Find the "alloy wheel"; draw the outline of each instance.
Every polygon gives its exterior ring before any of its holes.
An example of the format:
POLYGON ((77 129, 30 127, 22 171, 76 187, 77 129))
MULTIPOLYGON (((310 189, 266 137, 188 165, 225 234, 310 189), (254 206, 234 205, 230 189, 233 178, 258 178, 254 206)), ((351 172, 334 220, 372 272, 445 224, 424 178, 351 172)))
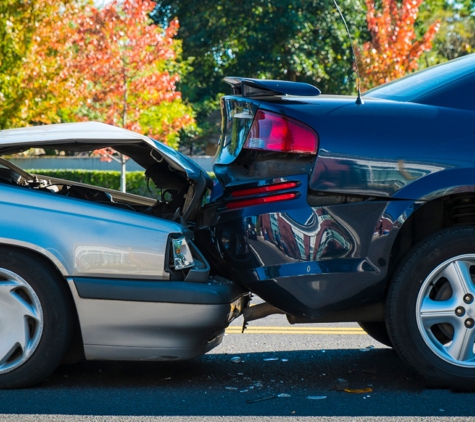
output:
POLYGON ((7 373, 24 364, 31 356, 37 348, 42 336, 44 322, 42 306, 37 295, 31 286, 21 277, 17 274, 4 268, 0 268, 0 374, 7 373))
POLYGON ((474 351, 475 337, 475 254, 468 254, 454 257, 443 262, 432 271, 422 283, 417 299, 416 310, 416 319, 418 327, 423 339, 429 348, 440 358, 453 365, 466 368, 475 368, 475 355, 474 351))

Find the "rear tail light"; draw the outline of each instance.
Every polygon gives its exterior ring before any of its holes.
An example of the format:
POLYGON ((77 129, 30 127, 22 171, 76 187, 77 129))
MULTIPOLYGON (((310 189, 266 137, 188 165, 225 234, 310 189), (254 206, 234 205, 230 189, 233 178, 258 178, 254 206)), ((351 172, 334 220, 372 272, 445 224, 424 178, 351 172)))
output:
POLYGON ((291 192, 293 193, 287 193, 264 197, 247 199, 239 200, 228 203, 226 206, 229 209, 242 208, 252 206, 265 204, 274 202, 278 202, 297 198, 300 193, 291 192))
POLYGON ((312 128, 305 124, 283 115, 258 109, 244 145, 245 148, 252 149, 293 153, 316 154, 318 146, 318 135, 312 128))
POLYGON ((300 184, 297 182, 282 182, 284 183, 279 183, 271 185, 253 188, 233 191, 231 194, 232 197, 239 197, 255 195, 265 193, 275 192, 276 191, 290 189, 297 187, 300 184))
POLYGON ((284 182, 279 182, 264 186, 255 187, 255 188, 240 189, 232 191, 230 195, 231 196, 230 201, 225 205, 229 209, 233 209, 265 204, 270 203, 291 200, 299 197, 300 193, 298 192, 286 192, 282 193, 281 191, 297 188, 301 185, 299 181, 286 181, 284 182), (253 197, 251 196, 261 195, 257 197, 253 197), (262 196, 266 194, 268 196, 262 196), (252 197, 250 198, 244 198, 246 197, 252 197))

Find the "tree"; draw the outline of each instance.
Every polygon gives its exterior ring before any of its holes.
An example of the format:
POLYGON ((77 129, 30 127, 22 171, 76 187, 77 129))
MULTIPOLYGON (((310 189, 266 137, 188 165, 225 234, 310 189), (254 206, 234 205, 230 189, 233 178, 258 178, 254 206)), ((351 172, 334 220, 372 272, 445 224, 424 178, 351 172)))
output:
MULTIPOLYGON (((37 55, 38 46, 46 47, 45 37, 50 40, 56 35, 53 28, 60 20, 65 10, 73 6, 83 4, 83 0, 1 0, 0 5, 0 129, 29 124, 46 110, 52 109, 41 101, 47 96, 47 81, 52 81, 51 72, 56 72, 58 68, 54 70, 37 55), (35 109, 38 105, 43 110, 35 114, 35 109)), ((48 116, 42 120, 48 122, 48 116)))
MULTIPOLYGON (((236 2, 221 0, 155 0, 157 4, 152 14, 154 21, 163 25, 178 17, 181 25, 177 36, 183 43, 183 58, 194 69, 182 81, 180 86, 184 96, 195 104, 208 105, 211 101, 217 105, 216 96, 230 90, 222 81, 224 76, 262 77, 309 82, 316 85, 326 93, 349 93, 354 91, 354 80, 350 43, 342 22, 331 0, 254 0, 243 2, 236 2)), ((364 28, 364 9, 355 0, 340 0, 341 6, 355 37, 359 35, 358 28, 364 28)), ((208 112, 208 108, 204 107, 204 115, 208 112)))
POLYGON ((377 13, 374 0, 366 0, 367 10, 366 18, 371 40, 365 43, 359 50, 362 65, 361 74, 363 88, 367 89, 403 76, 418 68, 418 59, 424 51, 430 50, 432 41, 439 28, 439 21, 433 22, 421 37, 416 38, 415 24, 420 6, 423 0, 404 0, 399 4, 394 0, 381 0, 382 10, 377 13))
MULTIPOLYGON (((67 68, 67 79, 76 82, 72 87, 78 106, 71 110, 75 120, 97 120, 147 134, 157 138, 173 147, 177 146, 178 134, 181 129, 195 125, 191 108, 182 102, 180 93, 176 89, 179 68, 175 60, 180 51, 180 43, 173 39, 179 27, 177 19, 172 21, 165 30, 149 23, 148 15, 154 4, 148 0, 115 0, 102 9, 88 6, 84 12, 72 18, 72 23, 69 30, 69 44, 74 54, 67 68)), ((122 171, 121 188, 125 191, 125 158, 121 156, 122 171)))
POLYGON ((428 66, 456 58, 468 54, 475 52, 475 0, 459 0, 455 1, 447 0, 425 0, 421 5, 419 17, 420 16, 418 28, 420 32, 425 31, 427 27, 435 21, 440 21, 440 29, 433 40, 433 47, 430 52, 425 53, 421 65, 428 66))
POLYGON ((94 119, 144 133, 171 145, 175 147, 177 132, 182 128, 193 124, 192 110, 182 102, 180 93, 176 89, 176 84, 179 80, 178 67, 175 60, 180 51, 180 43, 173 39, 179 27, 178 21, 173 20, 165 30, 149 23, 148 14, 154 5, 148 0, 115 0, 100 10, 88 5, 84 13, 73 17, 69 43, 75 53, 68 67, 68 78, 75 81, 75 94, 79 106, 73 111, 75 118, 82 120, 94 119))

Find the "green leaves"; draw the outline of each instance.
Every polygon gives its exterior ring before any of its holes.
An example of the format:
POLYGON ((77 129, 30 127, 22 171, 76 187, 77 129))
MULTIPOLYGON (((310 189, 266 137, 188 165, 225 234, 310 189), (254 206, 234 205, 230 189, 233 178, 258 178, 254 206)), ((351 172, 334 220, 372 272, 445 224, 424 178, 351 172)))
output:
POLYGON ((194 113, 191 107, 178 98, 169 102, 165 101, 157 105, 149 107, 142 112, 139 120, 143 133, 152 137, 155 137, 161 141, 174 148, 178 148, 178 144, 180 139, 180 129, 189 132, 193 132, 197 130, 193 117, 194 113), (186 125, 182 124, 186 121, 186 125))
POLYGON ((181 51, 181 43, 173 38, 178 30, 178 21, 172 20, 166 29, 152 25, 148 14, 155 4, 148 0, 116 0, 99 10, 88 0, 3 0, 0 5, 0 129, 21 126, 55 123, 63 121, 96 120, 116 125, 147 134, 176 147, 181 130, 195 130, 192 109, 181 101, 181 94, 176 88, 180 72, 186 71, 186 67, 176 61, 181 51))
POLYGON ((432 50, 423 56, 422 66, 424 67, 453 59, 457 57, 475 52, 475 0, 456 1, 456 2, 444 0, 426 0, 421 4, 420 15, 420 22, 418 26, 419 33, 424 30, 436 20, 440 21, 440 29, 433 41, 433 46, 432 50))
MULTIPOLYGON (((245 2, 237 2, 204 0, 199 2, 188 0, 158 0, 152 16, 156 22, 164 22, 177 15, 181 25, 177 37, 183 41, 183 59, 190 61, 194 70, 182 80, 180 87, 186 98, 193 102, 202 102, 219 94, 229 92, 228 88, 222 81, 223 76, 240 76, 303 81, 317 85, 325 93, 351 93, 355 87, 349 41, 340 18, 330 0, 317 1, 313 0, 256 0, 245 2)), ((341 4, 353 33, 358 36, 358 28, 365 28, 363 8, 360 1, 340 0, 341 4)))

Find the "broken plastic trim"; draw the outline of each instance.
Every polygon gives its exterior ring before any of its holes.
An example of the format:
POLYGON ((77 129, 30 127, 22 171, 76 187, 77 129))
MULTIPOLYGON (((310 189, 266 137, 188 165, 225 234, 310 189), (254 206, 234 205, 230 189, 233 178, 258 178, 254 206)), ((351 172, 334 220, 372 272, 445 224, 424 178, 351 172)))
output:
POLYGON ((189 240, 188 244, 191 251, 195 263, 194 267, 190 269, 184 281, 197 282, 205 283, 209 281, 209 277, 210 267, 208 263, 205 258, 195 245, 189 240))

